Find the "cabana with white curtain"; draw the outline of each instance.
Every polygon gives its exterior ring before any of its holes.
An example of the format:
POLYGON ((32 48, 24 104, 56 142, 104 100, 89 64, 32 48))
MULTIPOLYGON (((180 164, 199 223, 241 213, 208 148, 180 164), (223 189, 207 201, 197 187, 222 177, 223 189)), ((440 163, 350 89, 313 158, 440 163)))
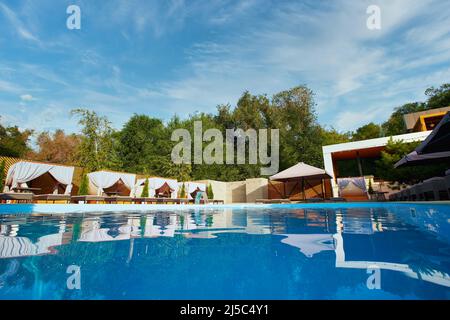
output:
MULTIPOLYGON (((176 199, 178 196, 178 189, 179 191, 178 181, 174 179, 170 179, 155 177, 151 177, 153 178, 148 178, 149 182, 149 197, 162 197, 176 199)), ((136 196, 140 196, 143 187, 146 179, 139 179, 138 182, 139 186, 137 186, 136 191, 136 196)))
POLYGON ((188 199, 195 199, 197 192, 202 191, 202 192, 206 192, 206 185, 205 183, 191 182, 184 182, 186 192, 188 199))
POLYGON ((105 194, 110 194, 124 196, 128 196, 133 195, 134 191, 136 176, 135 174, 124 173, 107 171, 96 171, 88 174, 89 184, 89 194, 101 196, 105 194))
POLYGON ((9 169, 6 178, 4 192, 14 192, 24 190, 24 191, 31 190, 36 194, 63 194, 70 195, 72 188, 72 182, 74 170, 74 167, 68 166, 33 162, 21 161, 12 165, 9 169))

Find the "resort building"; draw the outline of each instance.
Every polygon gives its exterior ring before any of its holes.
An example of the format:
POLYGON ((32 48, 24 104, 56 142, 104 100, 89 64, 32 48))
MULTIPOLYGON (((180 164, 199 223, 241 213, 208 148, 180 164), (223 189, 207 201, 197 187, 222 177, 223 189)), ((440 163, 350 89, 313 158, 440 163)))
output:
POLYGON ((450 111, 450 106, 448 107, 440 108, 417 112, 404 115, 403 117, 407 131, 409 132, 432 131, 436 126, 444 117, 446 113, 450 111))
MULTIPOLYGON (((366 189, 370 180, 374 184, 384 184, 378 180, 375 175, 375 161, 379 159, 383 151, 391 138, 395 141, 411 142, 418 141, 424 141, 432 131, 421 131, 400 135, 345 143, 325 146, 322 147, 323 151, 323 157, 325 169, 332 177, 331 181, 332 187, 332 192, 335 197, 341 196, 339 193, 339 179, 343 178, 360 177, 365 177, 366 189)), ((352 200, 367 200, 367 195, 366 190, 361 189, 361 192, 354 190, 348 193, 346 197, 352 200)))

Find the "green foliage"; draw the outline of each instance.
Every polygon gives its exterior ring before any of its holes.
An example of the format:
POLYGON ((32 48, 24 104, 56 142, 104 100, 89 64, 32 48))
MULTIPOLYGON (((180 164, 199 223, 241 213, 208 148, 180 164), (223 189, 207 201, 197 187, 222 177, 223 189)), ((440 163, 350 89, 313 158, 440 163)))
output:
POLYGON ((213 198, 214 200, 214 195, 212 185, 210 184, 209 183, 206 187, 206 193, 208 197, 208 199, 212 200, 213 198))
POLYGON ((81 142, 78 149, 78 153, 79 165, 85 168, 89 171, 94 171, 104 169, 118 169, 120 166, 120 162, 117 153, 117 135, 112 128, 109 120, 105 117, 101 117, 94 111, 83 109, 73 109, 70 114, 80 117, 78 122, 82 127, 81 142))
POLYGON ((32 134, 33 134, 33 130, 25 130, 21 131, 17 126, 5 127, 0 124, 0 156, 19 157, 23 157, 31 150, 28 145, 29 140, 32 134))
POLYGON ((450 106, 450 83, 447 83, 442 85, 438 88, 431 87, 426 90, 425 93, 428 97, 427 104, 427 109, 432 109, 450 106))
POLYGON ((324 146, 336 144, 349 142, 351 141, 351 137, 350 133, 342 133, 338 132, 335 128, 327 129, 322 127, 321 129, 321 133, 322 145, 324 146))
POLYGON ((180 194, 179 197, 182 198, 186 198, 186 196, 185 183, 183 182, 180 190, 180 194))
POLYGON ((149 197, 149 180, 148 177, 145 181, 144 186, 142 191, 141 196, 142 197, 146 198, 149 197))
POLYGON ((407 184, 409 185, 417 183, 431 177, 442 175, 445 171, 448 164, 444 163, 433 165, 421 166, 419 171, 416 167, 406 167, 394 168, 394 165, 406 155, 412 152, 421 142, 404 143, 403 141, 393 141, 391 137, 385 149, 381 154, 381 158, 376 163, 376 176, 387 181, 396 182, 400 184, 407 184))
POLYGON ((118 156, 123 162, 122 169, 129 172, 142 173, 157 173, 162 169, 160 165, 168 160, 171 151, 170 138, 168 131, 164 126, 161 120, 150 117, 146 115, 138 115, 136 114, 131 117, 118 134, 118 156))
POLYGON ((390 117, 386 122, 382 124, 383 131, 385 136, 389 136, 403 134, 407 132, 403 118, 403 115, 410 113, 418 112, 433 109, 450 106, 450 82, 442 85, 437 89, 433 87, 427 89, 425 93, 428 97, 427 102, 418 102, 408 103, 394 109, 394 111, 390 117))
POLYGON ((89 182, 88 177, 86 173, 83 173, 81 181, 78 192, 78 195, 88 195, 89 191, 89 182))
POLYGON ((378 125, 371 122, 371 123, 368 124, 361 127, 357 129, 355 133, 353 133, 352 138, 353 141, 357 141, 371 139, 378 138, 382 136, 382 130, 381 126, 378 125))
POLYGON ((3 160, 0 164, 0 193, 3 192, 4 185, 5 181, 5 161, 3 160))

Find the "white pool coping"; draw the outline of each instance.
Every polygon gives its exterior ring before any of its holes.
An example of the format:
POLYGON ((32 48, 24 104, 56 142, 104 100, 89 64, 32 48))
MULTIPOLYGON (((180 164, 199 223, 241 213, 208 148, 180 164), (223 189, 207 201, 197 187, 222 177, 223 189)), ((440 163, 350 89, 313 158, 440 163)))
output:
POLYGON ((181 211, 204 210, 242 209, 271 209, 275 208, 282 209, 334 209, 357 208, 382 208, 421 206, 446 206, 450 209, 450 202, 418 202, 414 203, 410 202, 341 202, 337 203, 311 203, 289 204, 256 204, 252 203, 195 205, 195 204, 184 205, 176 204, 0 204, 0 215, 9 214, 31 214, 35 213, 44 214, 53 214, 101 212, 137 212, 135 213, 158 211, 181 211))

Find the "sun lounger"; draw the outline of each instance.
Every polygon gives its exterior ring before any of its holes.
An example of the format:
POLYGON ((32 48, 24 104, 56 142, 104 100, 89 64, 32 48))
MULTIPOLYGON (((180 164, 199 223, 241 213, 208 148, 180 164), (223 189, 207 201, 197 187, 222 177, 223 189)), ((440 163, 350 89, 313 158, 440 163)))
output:
POLYGON ((213 204, 224 204, 224 200, 212 200, 213 204))
POLYGON ((44 194, 42 195, 34 195, 33 197, 33 201, 42 201, 55 203, 58 202, 64 203, 68 203, 71 201, 71 197, 70 195, 62 194, 44 194))
POLYGON ((307 201, 305 202, 310 203, 318 203, 326 201, 322 198, 309 198, 305 200, 307 201))
POLYGON ((83 195, 81 196, 72 196, 71 198, 71 202, 74 203, 81 203, 79 202, 88 203, 100 203, 105 201, 105 197, 103 196, 87 195, 83 195))
POLYGON ((1 193, 0 196, 0 203, 5 203, 8 201, 10 201, 14 203, 31 203, 33 199, 33 194, 31 193, 1 193))
POLYGON ((448 200, 450 199, 445 179, 440 177, 433 177, 435 178, 428 179, 423 182, 423 191, 425 199, 425 200, 430 201, 448 200))
POLYGON ((446 176, 444 178, 446 183, 446 187, 449 194, 450 196, 450 169, 446 171, 446 176))
POLYGON ((423 190, 423 184, 421 183, 414 185, 411 187, 410 188, 410 200, 415 201, 423 201, 425 200, 425 196, 423 190))
POLYGON ((291 200, 287 199, 258 199, 254 202, 258 203, 269 204, 280 204, 285 203, 283 204, 290 203, 291 203, 291 200))
POLYGON ((328 199, 327 200, 327 201, 332 202, 347 202, 347 200, 345 198, 341 197, 332 197, 328 199))
POLYGON ((133 198, 129 196, 108 196, 103 200, 107 203, 122 203, 126 202, 131 203, 133 200, 133 198))

